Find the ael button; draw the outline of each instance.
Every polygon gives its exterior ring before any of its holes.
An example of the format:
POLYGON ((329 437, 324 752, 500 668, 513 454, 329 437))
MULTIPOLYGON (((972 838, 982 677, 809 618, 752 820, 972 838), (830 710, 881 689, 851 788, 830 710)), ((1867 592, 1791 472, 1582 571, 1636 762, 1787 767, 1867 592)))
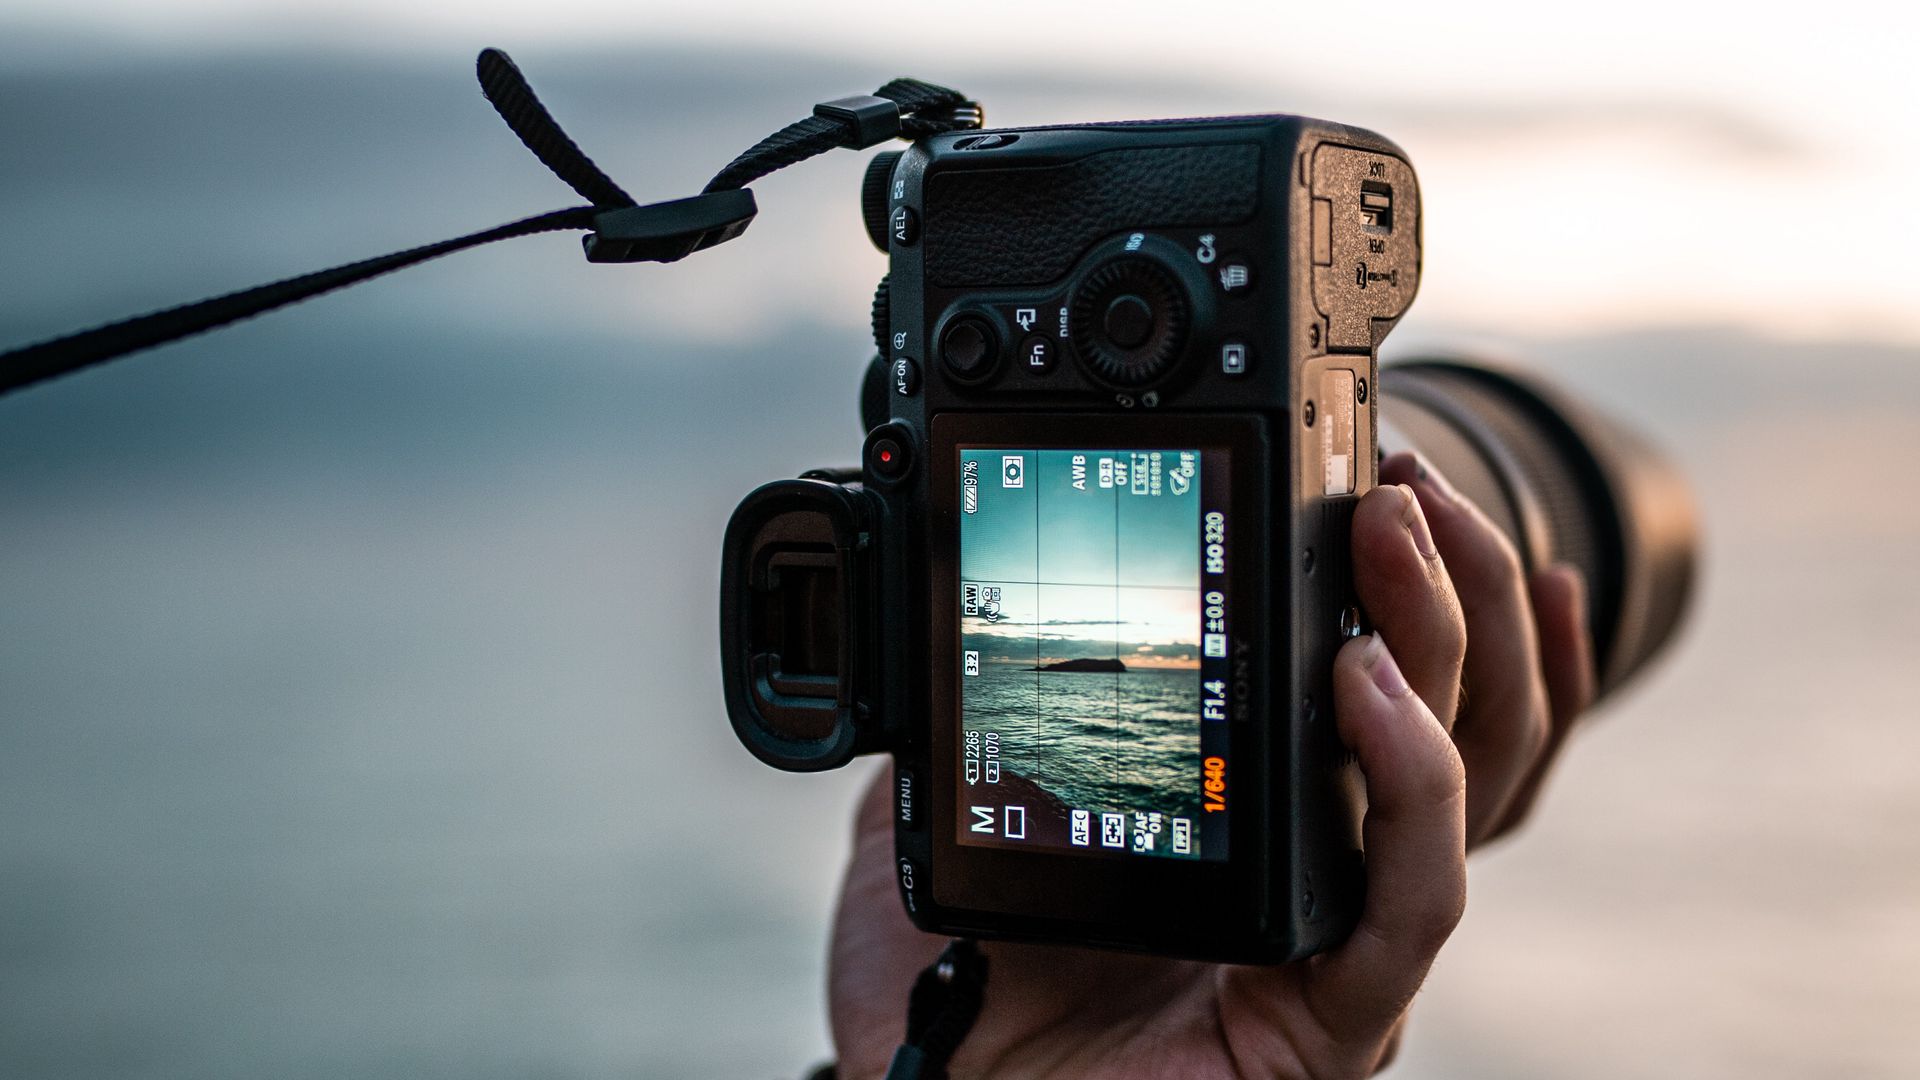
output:
POLYGON ((918 236, 918 217, 911 208, 903 205, 897 207, 892 211, 889 221, 889 231, 893 242, 903 247, 913 246, 918 236))

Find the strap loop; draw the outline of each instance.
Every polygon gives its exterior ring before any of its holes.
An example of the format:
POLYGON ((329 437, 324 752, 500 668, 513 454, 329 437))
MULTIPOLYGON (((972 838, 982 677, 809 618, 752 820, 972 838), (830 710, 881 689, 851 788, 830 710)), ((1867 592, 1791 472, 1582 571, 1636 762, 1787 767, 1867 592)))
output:
POLYGON ((750 188, 706 193, 686 199, 609 210, 593 216, 593 232, 582 239, 587 260, 596 264, 644 261, 671 262, 741 235, 758 211, 750 188))
POLYGON ((476 71, 483 93, 514 134, 552 172, 597 208, 632 206, 637 202, 605 173, 567 135, 538 98, 520 70, 502 50, 488 47, 477 56, 476 71))
POLYGON ((813 115, 841 123, 843 130, 838 145, 852 149, 866 149, 898 136, 901 131, 901 109, 898 102, 876 96, 853 96, 815 104, 813 115))
MULTIPOLYGON (((853 145, 860 139, 859 122, 835 111, 838 102, 825 102, 814 114, 767 137, 732 162, 708 183, 707 192, 743 187, 771 172, 840 146, 853 145)), ((951 89, 911 79, 894 79, 878 89, 872 97, 896 103, 899 114, 899 136, 914 138, 978 126, 984 121, 980 106, 951 89)))

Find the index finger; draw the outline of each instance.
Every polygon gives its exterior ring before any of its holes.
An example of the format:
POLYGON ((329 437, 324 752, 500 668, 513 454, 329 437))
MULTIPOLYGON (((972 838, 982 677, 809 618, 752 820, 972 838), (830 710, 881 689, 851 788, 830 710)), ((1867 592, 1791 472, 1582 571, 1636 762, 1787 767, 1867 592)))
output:
POLYGON ((1386 484, 1368 491, 1354 511, 1351 541, 1354 587, 1369 619, 1393 648, 1395 658, 1411 686, 1429 706, 1442 727, 1451 731, 1459 704, 1462 668, 1467 650, 1468 633, 1459 598, 1418 499, 1407 486, 1386 484))

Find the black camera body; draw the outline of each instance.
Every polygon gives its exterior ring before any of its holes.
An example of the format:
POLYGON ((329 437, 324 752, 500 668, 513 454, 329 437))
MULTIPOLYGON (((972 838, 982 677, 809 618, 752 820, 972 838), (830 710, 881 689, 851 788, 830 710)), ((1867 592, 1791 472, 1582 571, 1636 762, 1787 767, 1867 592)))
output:
POLYGON ((1330 680, 1334 651, 1360 628, 1348 558, 1352 506, 1376 480, 1377 347, 1415 295, 1421 267, 1420 200, 1413 170, 1395 145, 1366 131, 1287 115, 952 133, 877 159, 866 180, 868 227, 892 259, 874 310, 879 357, 869 373, 862 469, 766 484, 743 500, 728 529, 723 552, 722 663, 728 709, 739 738, 762 760, 789 771, 834 768, 863 752, 892 753, 897 878, 909 917, 925 931, 1122 948, 1228 962, 1279 962, 1327 949, 1351 931, 1362 897, 1359 775, 1335 731, 1330 680))

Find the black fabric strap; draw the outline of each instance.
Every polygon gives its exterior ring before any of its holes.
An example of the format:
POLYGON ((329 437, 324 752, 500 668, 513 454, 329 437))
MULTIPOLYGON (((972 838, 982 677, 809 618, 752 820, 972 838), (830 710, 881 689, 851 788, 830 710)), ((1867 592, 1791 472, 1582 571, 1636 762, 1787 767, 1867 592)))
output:
POLYGON ((954 939, 936 961, 918 976, 910 994, 906 1039, 893 1056, 885 1080, 946 1080, 948 1062, 977 1019, 983 1003, 988 964, 974 940, 954 939))
POLYGON ((487 48, 479 54, 475 68, 483 93, 504 121, 528 149, 559 178, 596 207, 604 209, 635 205, 635 200, 597 166, 563 130, 540 101, 519 69, 502 50, 487 48))
MULTIPOLYGON (((138 351, 206 331, 456 251, 499 240, 557 230, 585 230, 587 257, 594 262, 671 261, 739 235, 756 213, 746 183, 838 146, 873 145, 874 114, 827 108, 774 134, 723 168, 700 196, 641 207, 565 134, 505 52, 488 48, 477 57, 477 73, 483 93, 528 149, 591 205, 559 210, 471 234, 143 315, 0 354, 0 395, 138 351)), ((896 79, 874 94, 898 106, 899 124, 883 124, 892 134, 911 138, 981 125, 980 108, 953 90, 909 79, 896 79)))
POLYGON ((0 394, 238 321, 456 251, 494 241, 544 232, 591 227, 594 207, 579 207, 548 213, 473 234, 295 277, 113 323, 80 333, 0 354, 0 394))
MULTIPOLYGON (((839 146, 859 145, 859 135, 851 121, 832 119, 816 114, 772 134, 734 160, 706 185, 704 192, 741 188, 767 174, 839 146)), ((899 135, 911 138, 982 126, 983 116, 978 105, 954 90, 910 79, 896 79, 882 86, 873 96, 896 102, 901 112, 899 135)))

